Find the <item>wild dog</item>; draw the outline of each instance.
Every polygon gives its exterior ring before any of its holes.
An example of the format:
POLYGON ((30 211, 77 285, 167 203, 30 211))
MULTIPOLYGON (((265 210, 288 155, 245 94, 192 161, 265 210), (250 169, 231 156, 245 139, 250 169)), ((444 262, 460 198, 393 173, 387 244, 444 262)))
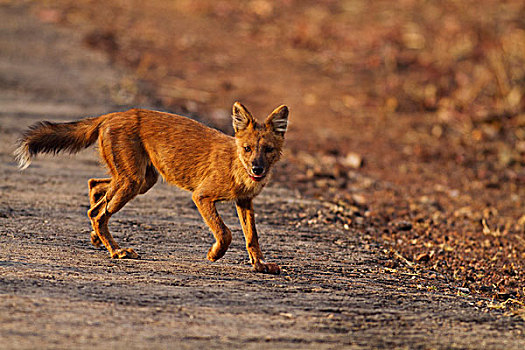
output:
POLYGON ((87 213, 92 225, 91 242, 97 247, 103 244, 113 258, 139 258, 138 254, 131 248, 121 248, 108 231, 108 222, 111 216, 137 195, 146 193, 157 181, 159 173, 169 183, 192 192, 192 198, 204 220, 211 230, 216 240, 206 255, 210 261, 216 261, 224 255, 232 239, 232 234, 219 215, 216 209, 216 201, 235 201, 237 211, 244 234, 250 261, 255 271, 279 275, 280 269, 276 263, 265 263, 258 241, 252 201, 268 182, 272 167, 280 158, 288 122, 289 109, 283 105, 275 109, 261 125, 241 103, 235 102, 232 111, 234 138, 183 116, 142 109, 134 109, 66 123, 40 122, 30 127, 22 136, 15 154, 22 170, 30 166, 31 158, 40 153, 77 152, 97 142, 100 155, 107 166, 111 177, 88 180, 90 207, 87 213))

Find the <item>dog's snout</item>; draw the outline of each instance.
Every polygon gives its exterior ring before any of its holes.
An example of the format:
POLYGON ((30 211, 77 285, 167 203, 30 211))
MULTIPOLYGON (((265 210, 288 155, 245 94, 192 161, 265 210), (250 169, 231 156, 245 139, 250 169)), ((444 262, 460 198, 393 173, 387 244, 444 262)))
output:
POLYGON ((264 168, 261 166, 254 165, 252 168, 253 174, 256 175, 262 175, 264 171, 264 168))

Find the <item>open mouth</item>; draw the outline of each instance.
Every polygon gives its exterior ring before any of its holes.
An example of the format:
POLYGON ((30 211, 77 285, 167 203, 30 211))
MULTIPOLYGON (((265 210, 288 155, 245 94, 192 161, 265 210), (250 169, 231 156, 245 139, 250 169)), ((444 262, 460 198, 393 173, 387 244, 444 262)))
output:
POLYGON ((266 174, 259 175, 255 175, 250 173, 248 173, 251 179, 254 181, 258 182, 262 180, 266 177, 266 174))

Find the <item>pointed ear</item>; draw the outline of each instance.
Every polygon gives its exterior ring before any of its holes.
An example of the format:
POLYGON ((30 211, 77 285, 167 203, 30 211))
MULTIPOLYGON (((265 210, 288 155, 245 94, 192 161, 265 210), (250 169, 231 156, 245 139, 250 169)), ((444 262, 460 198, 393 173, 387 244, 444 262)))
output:
POLYGON ((289 111, 287 106, 281 105, 274 110, 267 118, 265 122, 266 128, 273 130, 273 132, 278 134, 284 137, 284 135, 287 129, 289 111))
POLYGON ((253 127, 255 122, 252 116, 245 106, 238 102, 234 102, 232 110, 232 117, 233 127, 236 134, 238 131, 245 130, 251 123, 253 127))

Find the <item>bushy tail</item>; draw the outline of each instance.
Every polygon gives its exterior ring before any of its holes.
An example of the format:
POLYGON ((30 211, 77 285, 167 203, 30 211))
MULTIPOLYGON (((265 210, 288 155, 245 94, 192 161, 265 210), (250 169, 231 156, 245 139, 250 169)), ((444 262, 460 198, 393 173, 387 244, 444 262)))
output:
POLYGON ((14 154, 21 170, 25 169, 30 165, 32 157, 39 153, 51 153, 55 154, 62 151, 66 151, 70 153, 75 153, 95 143, 98 137, 98 131, 103 118, 98 116, 97 118, 87 118, 79 121, 63 123, 56 123, 45 121, 37 123, 32 126, 24 133, 19 141, 19 145, 14 154))

